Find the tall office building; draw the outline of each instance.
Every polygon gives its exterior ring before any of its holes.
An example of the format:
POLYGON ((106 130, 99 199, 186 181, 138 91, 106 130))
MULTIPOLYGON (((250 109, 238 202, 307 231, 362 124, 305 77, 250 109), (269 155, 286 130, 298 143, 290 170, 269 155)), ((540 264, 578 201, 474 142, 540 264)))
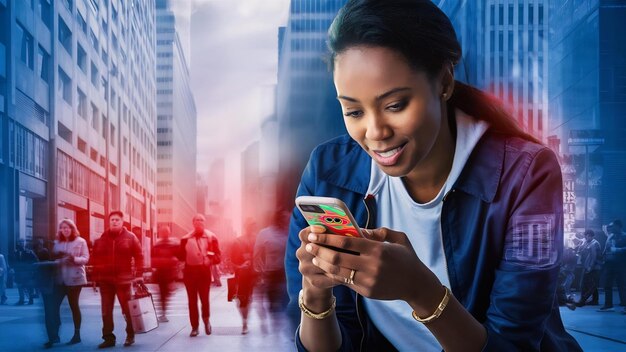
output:
POLYGON ((299 178, 313 148, 320 143, 345 132, 340 106, 336 99, 336 94, 332 79, 332 75, 324 59, 327 52, 326 45, 328 28, 340 8, 345 4, 346 0, 291 0, 287 29, 279 29, 279 66, 277 96, 277 108, 280 148, 280 174, 285 180, 284 189, 293 190, 283 195, 282 205, 289 207, 293 205, 293 197, 299 178))
POLYGON ((170 0, 156 0, 157 42, 157 133, 157 220, 158 224, 170 226, 173 234, 180 237, 191 229, 191 221, 196 212, 197 201, 196 196, 196 158, 197 116, 195 103, 190 87, 189 69, 178 33, 176 16, 172 10, 170 0))
POLYGON ((584 1, 550 2, 550 21, 553 25, 550 40, 550 102, 554 131, 561 143, 560 147, 576 172, 574 180, 576 212, 576 227, 581 230, 586 226, 597 229, 615 218, 624 218, 626 211, 626 190, 623 186, 626 182, 626 120, 623 115, 626 110, 626 42, 623 38, 626 28, 626 3, 622 0, 582 0, 584 1))
POLYGON ((450 18, 457 32, 457 37, 461 43, 464 55, 462 63, 457 67, 456 74, 458 79, 486 90, 498 97, 516 117, 520 125, 528 132, 543 140, 548 137, 548 66, 548 5, 546 0, 484 0, 465 2, 439 0, 439 6, 450 18))
POLYGON ((104 229, 106 213, 117 208, 125 211, 125 224, 139 236, 150 233, 154 228, 156 164, 156 115, 154 74, 155 60, 154 3, 134 0, 1 1, 0 5, 0 105, 2 144, 0 174, 2 213, 0 217, 0 249, 4 254, 20 240, 29 241, 32 237, 53 238, 59 220, 66 217, 75 220, 83 237, 90 241, 96 240, 104 229))

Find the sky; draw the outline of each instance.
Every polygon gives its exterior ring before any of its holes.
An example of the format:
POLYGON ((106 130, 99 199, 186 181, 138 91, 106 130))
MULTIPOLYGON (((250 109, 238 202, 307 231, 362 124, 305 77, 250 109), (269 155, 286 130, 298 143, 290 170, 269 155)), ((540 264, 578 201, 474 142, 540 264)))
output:
MULTIPOLYGON (((278 40, 278 27, 287 23, 289 0, 193 0, 190 10, 184 5, 178 6, 179 18, 184 22, 190 11, 190 62, 191 84, 197 109, 198 121, 198 172, 206 175, 210 161, 217 157, 239 158, 239 153, 260 136, 260 122, 273 113, 273 87, 276 83, 278 40)), ((188 0, 178 0, 186 4, 188 0)))

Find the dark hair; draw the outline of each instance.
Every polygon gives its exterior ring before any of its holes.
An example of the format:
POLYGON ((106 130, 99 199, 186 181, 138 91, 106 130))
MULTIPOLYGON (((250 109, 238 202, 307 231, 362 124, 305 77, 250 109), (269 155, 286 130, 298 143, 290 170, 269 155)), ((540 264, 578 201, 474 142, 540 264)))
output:
POLYGON ((621 220, 617 219, 615 219, 616 220, 612 221, 612 224, 611 225, 620 227, 621 228, 622 228, 622 224, 621 220))
POLYGON ((109 219, 113 216, 117 215, 118 216, 122 218, 123 220, 124 216, 123 212, 119 210, 115 210, 115 211, 110 212, 108 218, 109 219))
POLYGON ((59 229, 57 233, 57 237, 58 241, 62 242, 67 241, 73 241, 78 237, 80 237, 80 234, 75 223, 70 219, 65 218, 59 222, 59 226, 58 227, 59 229), (65 223, 71 228, 72 231, 71 234, 67 240, 66 239, 61 233, 60 226, 65 223))
POLYGON ((588 229, 584 232, 584 236, 590 236, 594 237, 595 235, 594 231, 590 229, 588 229))
MULTIPOLYGON (((330 27, 328 45, 330 53, 330 65, 334 63, 336 56, 348 49, 357 46, 385 47, 401 53, 413 69, 426 72, 430 79, 436 78, 445 64, 456 65, 462 57, 462 50, 453 27, 447 16, 430 0, 350 0, 339 12, 330 27)), ((534 142, 541 143, 537 139, 521 129, 514 118, 510 115, 497 99, 469 85, 456 81, 454 91, 447 103, 450 108, 457 108, 469 115, 489 123, 491 130, 508 135, 517 136, 534 142)), ((453 122, 449 125, 454 126, 453 122)))

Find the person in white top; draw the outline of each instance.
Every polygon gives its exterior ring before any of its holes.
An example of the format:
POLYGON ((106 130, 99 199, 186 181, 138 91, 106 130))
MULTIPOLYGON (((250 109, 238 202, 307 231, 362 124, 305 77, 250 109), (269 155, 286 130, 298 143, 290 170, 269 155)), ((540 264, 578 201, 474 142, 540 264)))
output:
POLYGON ((72 312, 74 327, 74 335, 68 344, 75 344, 81 342, 80 331, 82 317, 79 305, 79 299, 82 287, 87 284, 85 265, 89 262, 89 253, 87 243, 80 235, 76 225, 71 219, 63 219, 59 224, 57 238, 54 243, 53 254, 58 267, 58 272, 57 283, 54 287, 56 301, 55 302, 56 306, 53 310, 51 319, 53 323, 55 322, 57 337, 60 324, 59 308, 66 295, 72 312))

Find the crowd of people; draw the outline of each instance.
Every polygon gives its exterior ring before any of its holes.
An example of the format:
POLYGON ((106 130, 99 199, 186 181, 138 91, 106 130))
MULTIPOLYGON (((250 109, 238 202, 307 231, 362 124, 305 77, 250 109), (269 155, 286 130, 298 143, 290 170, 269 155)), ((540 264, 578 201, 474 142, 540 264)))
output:
MULTIPOLYGON (((34 239, 32 251, 21 243, 17 243, 11 269, 4 256, 0 255, 0 304, 5 304, 7 300, 5 290, 9 271, 14 272, 11 276, 18 288, 19 298, 15 305, 33 304, 35 299, 42 296, 48 341, 43 346, 49 348, 62 341, 59 335, 61 321, 60 308, 66 296, 72 314, 74 333, 68 344, 81 343, 81 322, 80 295, 83 287, 90 285, 96 286, 100 296, 102 323, 102 340, 98 348, 115 347, 117 338, 114 333, 114 304, 116 296, 126 323, 124 346, 135 344, 135 334, 129 309, 129 301, 133 296, 135 284, 143 281, 145 272, 152 272, 150 280, 158 284, 160 312, 158 322, 167 324, 168 303, 176 286, 180 266, 184 266, 182 278, 187 295, 191 329, 190 337, 198 336, 201 317, 206 335, 210 335, 212 331, 210 316, 210 288, 222 283, 215 273, 222 262, 222 253, 217 235, 205 228, 206 217, 198 213, 192 220, 193 230, 179 238, 172 236, 169 226, 163 226, 158 229, 157 240, 152 249, 152 268, 145 268, 142 247, 138 237, 124 227, 124 214, 120 211, 114 211, 107 215, 108 227, 90 248, 72 219, 64 219, 59 223, 53 244, 47 249, 42 239, 34 239), (88 265, 92 268, 90 281, 86 280, 88 265)), ((287 233, 288 213, 282 210, 274 217, 276 224, 259 231, 255 222, 248 222, 241 236, 237 237, 227 254, 228 260, 234 270, 235 294, 242 320, 242 334, 248 334, 248 314, 253 297, 253 290, 258 289, 259 297, 268 296, 270 312, 278 312, 286 306, 286 296, 283 260, 287 233)), ((264 309, 260 307, 260 318, 265 319, 264 309)))
POLYGON ((558 298, 561 305, 567 306, 571 310, 588 305, 600 305, 600 299, 598 290, 600 286, 604 291, 604 302, 597 312, 615 312, 613 291, 616 286, 620 300, 621 313, 626 315, 626 235, 623 231, 623 225, 621 220, 617 219, 602 227, 602 231, 606 238, 602 245, 596 237, 596 233, 588 228, 584 233, 584 238, 575 248, 566 248, 560 270, 559 277, 558 298), (571 290, 579 290, 579 295, 577 299, 571 290))

